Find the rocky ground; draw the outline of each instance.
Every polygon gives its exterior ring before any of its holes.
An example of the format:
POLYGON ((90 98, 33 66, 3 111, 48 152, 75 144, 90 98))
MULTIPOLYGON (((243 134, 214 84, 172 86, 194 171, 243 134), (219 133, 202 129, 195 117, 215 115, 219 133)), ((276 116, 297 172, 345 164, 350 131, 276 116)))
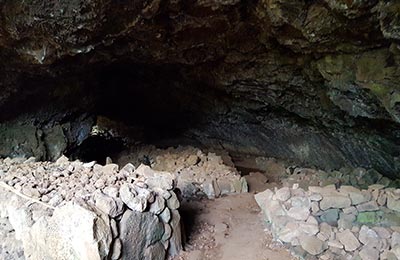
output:
POLYGON ((375 170, 342 168, 336 171, 323 171, 318 169, 298 167, 272 158, 247 156, 242 158, 232 158, 225 152, 205 152, 192 147, 181 147, 162 150, 149 146, 130 154, 125 154, 116 160, 122 167, 108 159, 106 166, 91 162, 69 161, 65 156, 54 162, 36 162, 34 158, 0 159, 0 181, 4 199, 1 205, 1 235, 0 254, 3 259, 24 259, 23 248, 31 253, 27 259, 32 259, 34 248, 26 245, 27 238, 35 240, 45 239, 34 232, 53 236, 45 231, 53 224, 57 227, 60 219, 67 214, 78 211, 85 215, 86 209, 99 210, 103 213, 87 218, 109 219, 109 232, 106 227, 103 232, 110 233, 110 238, 103 241, 105 247, 113 245, 111 250, 98 251, 117 259, 123 254, 127 239, 136 219, 141 219, 141 225, 148 227, 146 233, 156 234, 160 232, 169 235, 155 236, 171 260, 230 259, 363 259, 398 259, 400 244, 400 198, 397 181, 385 177, 375 170), (179 252, 181 242, 179 216, 177 209, 181 205, 180 211, 184 224, 183 240, 184 250, 179 252), (152 222, 150 215, 158 216, 163 227, 157 222, 152 222), (88 206, 75 208, 71 203, 88 206), (224 190, 224 181, 229 188, 224 190), (17 210, 20 205, 24 210, 17 210))
POLYGON ((263 222, 261 212, 254 199, 253 194, 249 193, 245 194, 232 195, 212 200, 188 201, 183 202, 182 209, 182 215, 185 220, 185 225, 188 235, 184 253, 170 260, 212 260, 216 259, 221 260, 246 260, 250 259, 259 260, 270 260, 279 259, 286 260, 295 259, 290 253, 281 243, 273 241, 272 235, 263 222))

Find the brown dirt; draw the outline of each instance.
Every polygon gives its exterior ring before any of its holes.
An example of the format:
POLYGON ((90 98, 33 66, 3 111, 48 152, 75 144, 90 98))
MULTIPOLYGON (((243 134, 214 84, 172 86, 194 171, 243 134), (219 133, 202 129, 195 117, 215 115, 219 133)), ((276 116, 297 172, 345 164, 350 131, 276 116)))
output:
POLYGON ((275 259, 284 260, 294 259, 286 248, 272 240, 271 234, 262 221, 261 212, 254 199, 252 193, 245 194, 233 195, 213 200, 191 201, 185 201, 182 206, 181 213, 185 221, 185 228, 188 235, 185 251, 170 260, 271 260, 275 259))

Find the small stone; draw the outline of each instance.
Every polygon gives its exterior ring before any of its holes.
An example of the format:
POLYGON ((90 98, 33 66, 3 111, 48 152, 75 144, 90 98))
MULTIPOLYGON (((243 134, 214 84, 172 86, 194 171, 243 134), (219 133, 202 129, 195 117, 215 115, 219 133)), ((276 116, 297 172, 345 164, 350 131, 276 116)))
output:
POLYGON ((319 212, 320 208, 319 207, 319 203, 317 201, 313 201, 312 203, 311 201, 311 211, 314 215, 315 214, 318 212, 319 212))
POLYGON ((393 248, 399 245, 400 245, 400 233, 398 232, 393 232, 392 236, 391 247, 393 248))
POLYGON ((342 209, 344 214, 350 214, 357 215, 358 213, 357 209, 355 208, 357 207, 352 206, 347 208, 342 209))
POLYGON ((171 256, 175 256, 176 255, 181 251, 182 247, 181 223, 181 218, 179 213, 178 210, 171 210, 171 219, 170 223, 172 230, 172 234, 169 240, 168 254, 171 256))
POLYGON ((315 223, 300 222, 299 225, 299 230, 303 233, 309 235, 315 235, 319 232, 318 223, 313 224, 315 223))
POLYGON ((360 212, 357 216, 357 217, 356 221, 361 224, 374 224, 378 222, 379 222, 379 218, 376 212, 360 212))
POLYGON ((339 241, 343 244, 346 251, 350 252, 354 251, 360 247, 361 245, 358 240, 354 235, 349 229, 347 229, 342 232, 337 233, 337 237, 339 241))
POLYGON ((117 222, 112 218, 110 218, 110 225, 112 233, 113 238, 115 238, 119 236, 119 231, 117 222))
POLYGON ((61 156, 61 157, 57 159, 55 163, 58 165, 66 164, 70 162, 69 161, 68 157, 67 157, 64 155, 61 156))
POLYGON ((120 167, 116 164, 110 163, 112 164, 107 164, 104 166, 103 167, 102 171, 104 172, 102 173, 108 176, 116 175, 118 172, 119 168, 120 167))
POLYGON ((359 233, 359 241, 365 245, 370 245, 376 247, 377 241, 379 241, 379 237, 375 231, 371 229, 364 225, 363 225, 360 230, 359 233))
POLYGON ((289 199, 291 195, 290 190, 288 187, 284 187, 280 189, 275 192, 275 198, 280 201, 284 202, 288 200, 289 199))
POLYGON ((308 208, 302 207, 292 207, 287 211, 287 215, 297 220, 303 220, 306 221, 310 214, 310 210, 308 208))
POLYGON ((379 206, 385 206, 385 205, 387 201, 387 196, 385 192, 384 191, 380 191, 380 193, 377 199, 377 202, 379 206))
POLYGON ((94 195, 95 203, 96 207, 101 211, 106 214, 107 214, 112 218, 114 218, 122 214, 124 210, 124 206, 123 202, 119 199, 117 198, 113 198, 101 192, 96 192, 95 197, 94 195))
POLYGON ((79 180, 82 185, 86 185, 89 184, 89 177, 85 174, 83 174, 80 178, 79 180))
POLYGON ((135 211, 143 212, 146 209, 147 205, 147 198, 146 198, 142 196, 139 197, 136 191, 131 184, 123 184, 120 189, 120 192, 119 190, 121 200, 131 209, 135 211))
POLYGON ((94 166, 96 162, 94 161, 90 162, 88 162, 83 164, 84 169, 85 168, 89 168, 89 169, 93 167, 94 166))
POLYGON ((104 179, 101 178, 97 180, 94 184, 95 188, 99 189, 103 189, 104 188, 106 184, 104 179))
POLYGON ((307 252, 312 255, 318 255, 322 253, 326 248, 326 244, 315 236, 310 236, 304 235, 299 238, 301 247, 307 252))
POLYGON ((287 243, 291 243, 292 245, 294 244, 293 242, 299 237, 300 233, 299 227, 298 223, 293 222, 289 222, 282 228, 281 228, 277 234, 277 238, 281 241, 287 243))
POLYGON ((328 224, 324 222, 320 224, 320 233, 317 235, 320 235, 323 239, 325 241, 331 238, 333 234, 332 229, 332 227, 328 224))
POLYGON ((127 174, 128 175, 129 175, 133 174, 136 169, 134 165, 130 163, 126 164, 120 171, 121 172, 123 172, 127 174))
POLYGON ((325 222, 332 226, 337 226, 338 223, 337 222, 339 218, 339 210, 337 209, 329 209, 323 212, 322 212, 319 218, 321 219, 321 222, 325 222))
POLYGON ((338 227, 342 229, 351 229, 353 226, 353 224, 356 219, 356 215, 350 214, 348 214, 340 213, 340 217, 338 223, 338 227))
POLYGON ((323 199, 320 202, 320 207, 322 210, 326 210, 330 208, 335 208, 333 209, 341 208, 345 208, 350 206, 351 205, 351 201, 349 197, 344 196, 340 195, 335 196, 333 195, 323 195, 323 199))
POLYGON ((116 260, 120 259, 122 252, 122 244, 121 239, 118 238, 114 240, 112 247, 112 253, 111 258, 112 260, 116 260))
POLYGON ((328 241, 328 246, 331 247, 342 249, 343 247, 343 245, 337 240, 332 240, 328 241))
POLYGON ((113 162, 111 158, 107 156, 106 159, 106 165, 110 164, 114 163, 113 162))
POLYGON ((119 191, 117 187, 114 187, 108 186, 103 189, 103 193, 113 198, 118 198, 119 194, 119 191))
POLYGON ((351 204, 353 205, 357 205, 368 201, 371 199, 371 193, 367 191, 362 191, 352 186, 341 186, 340 189, 340 193, 344 194, 349 196, 351 200, 351 204))
POLYGON ((164 223, 169 223, 171 219, 171 213, 170 209, 166 207, 159 216, 164 223))
POLYGON ((171 191, 170 194, 171 192, 171 196, 168 200, 167 198, 167 204, 168 208, 173 209, 178 209, 180 207, 180 203, 175 193, 176 192, 171 191))
POLYGON ((317 202, 322 200, 322 195, 317 193, 312 193, 309 197, 309 198, 311 201, 315 201, 317 202))
POLYGON ((389 239, 391 236, 391 234, 387 228, 383 227, 373 227, 372 229, 377 233, 379 237, 385 239, 389 239))
POLYGON ((378 250, 375 248, 368 246, 364 246, 359 253, 359 257, 360 256, 362 260, 379 260, 379 250, 378 250))
POLYGON ((375 202, 377 201, 371 201, 364 203, 356 206, 357 210, 360 212, 371 211, 375 211, 379 210, 379 207, 377 203, 375 202))
POLYGON ((162 196, 158 195, 155 196, 155 201, 150 205, 149 210, 151 212, 154 214, 158 215, 163 211, 166 206, 166 204, 165 200, 162 196))
POLYGON ((164 233, 162 239, 162 241, 166 241, 169 240, 172 235, 172 230, 171 226, 167 223, 164 223, 164 233))
POLYGON ((391 247, 393 248, 389 251, 392 253, 396 256, 397 260, 398 259, 400 258, 400 245, 396 245, 395 247, 391 247))
POLYGON ((396 189, 398 190, 391 191, 387 191, 387 207, 392 210, 399 212, 400 212, 400 189, 396 189))
POLYGON ((63 197, 59 194, 55 194, 49 201, 48 204, 52 205, 51 206, 55 207, 59 206, 62 202, 63 201, 63 197))
POLYGON ((45 203, 49 202, 50 198, 46 195, 44 195, 41 197, 41 201, 45 203))

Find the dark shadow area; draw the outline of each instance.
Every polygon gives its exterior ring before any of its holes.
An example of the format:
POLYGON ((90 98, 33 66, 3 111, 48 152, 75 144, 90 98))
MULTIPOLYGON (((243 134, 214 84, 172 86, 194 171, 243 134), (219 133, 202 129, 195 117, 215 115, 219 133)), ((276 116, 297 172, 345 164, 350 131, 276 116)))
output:
POLYGON ((78 159, 85 162, 95 161, 100 164, 106 164, 106 157, 112 157, 116 154, 125 149, 126 149, 122 140, 112 138, 108 138, 101 136, 93 136, 88 138, 80 145, 74 149, 70 150, 67 156, 74 160, 78 159))
POLYGON ((196 124, 199 119, 201 111, 198 107, 200 105, 194 94, 197 91, 195 86, 188 86, 188 84, 180 75, 179 67, 173 65, 153 66, 125 63, 119 63, 102 70, 99 74, 98 100, 96 104, 96 109, 98 114, 103 115, 116 121, 120 121, 128 127, 133 127, 142 129, 143 133, 143 142, 152 143, 156 143, 163 139, 173 139, 182 136, 186 130, 196 124))

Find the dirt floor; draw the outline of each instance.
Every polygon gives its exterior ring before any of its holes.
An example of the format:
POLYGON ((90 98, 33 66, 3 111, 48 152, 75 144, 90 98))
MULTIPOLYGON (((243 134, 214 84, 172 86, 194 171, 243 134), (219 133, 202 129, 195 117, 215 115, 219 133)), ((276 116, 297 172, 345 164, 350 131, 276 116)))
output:
POLYGON ((188 234, 185 251, 170 260, 272 260, 276 259, 283 260, 294 259, 286 248, 278 243, 273 241, 270 233, 263 222, 260 210, 255 201, 252 192, 247 194, 231 195, 213 200, 187 201, 183 202, 181 210, 182 217, 185 221, 186 234, 188 234))

